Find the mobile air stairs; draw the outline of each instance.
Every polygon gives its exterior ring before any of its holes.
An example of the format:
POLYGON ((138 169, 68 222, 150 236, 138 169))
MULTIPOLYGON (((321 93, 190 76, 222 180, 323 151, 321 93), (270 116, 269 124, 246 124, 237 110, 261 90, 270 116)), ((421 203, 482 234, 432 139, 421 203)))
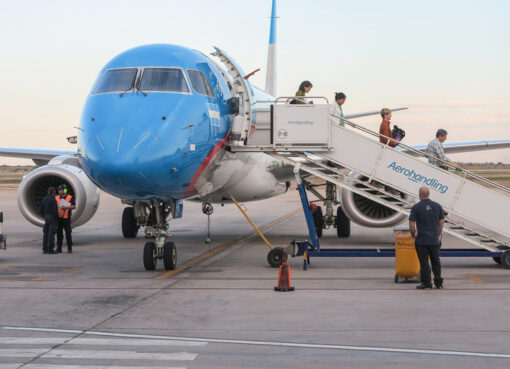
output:
POLYGON ((371 131, 346 119, 339 125, 340 119, 330 114, 331 108, 324 97, 326 104, 290 104, 292 97, 283 97, 272 102, 268 111, 269 125, 252 128, 248 119, 238 128, 237 141, 230 143, 229 149, 234 152, 263 152, 293 167, 298 185, 310 235, 310 241, 293 243, 290 252, 294 255, 305 255, 305 269, 310 256, 394 256, 394 250, 376 249, 320 249, 312 213, 309 209, 303 178, 312 176, 324 180, 329 185, 334 185, 357 194, 397 212, 409 215, 411 206, 416 202, 419 188, 424 185, 430 188, 431 198, 441 204, 447 214, 444 231, 477 246, 482 249, 441 249, 441 256, 490 256, 505 267, 510 269, 510 189, 465 170, 457 171, 448 163, 442 163, 452 169, 447 171, 431 165, 427 162, 427 154, 400 143, 396 149, 379 142, 379 134, 371 131), (250 127, 254 133, 249 137, 250 127))

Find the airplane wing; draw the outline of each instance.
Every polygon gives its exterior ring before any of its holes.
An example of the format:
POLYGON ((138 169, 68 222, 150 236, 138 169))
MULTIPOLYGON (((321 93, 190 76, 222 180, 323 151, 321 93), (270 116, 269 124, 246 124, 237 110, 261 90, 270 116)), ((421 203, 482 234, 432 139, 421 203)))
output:
MULTIPOLYGON (((480 151, 510 148, 510 137, 505 139, 482 140, 472 141, 467 141, 455 142, 443 143, 443 148, 445 153, 460 153, 480 151)), ((425 151, 427 147, 427 144, 420 144, 418 145, 408 145, 411 147, 419 151, 425 151)), ((410 151, 409 154, 414 155, 410 151)))
POLYGON ((69 155, 73 156, 77 153, 75 151, 63 150, 38 149, 18 148, 4 147, 0 147, 0 156, 11 157, 18 158, 31 159, 38 165, 46 163, 53 158, 57 156, 64 155, 69 155))
MULTIPOLYGON (((345 119, 349 119, 367 116, 374 115, 379 115, 381 112, 381 110, 375 110, 377 111, 361 112, 362 113, 345 114, 344 117, 345 119)), ((409 109, 406 107, 402 107, 404 108, 399 108, 389 109, 393 112, 403 110, 409 109)))

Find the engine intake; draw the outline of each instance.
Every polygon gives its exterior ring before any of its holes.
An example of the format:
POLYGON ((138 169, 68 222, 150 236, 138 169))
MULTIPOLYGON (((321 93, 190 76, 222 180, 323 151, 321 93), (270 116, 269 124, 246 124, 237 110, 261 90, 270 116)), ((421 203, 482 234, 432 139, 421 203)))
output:
MULTIPOLYGON (((392 209, 371 200, 348 190, 341 189, 340 197, 341 199, 342 208, 347 217, 357 224, 368 227, 377 228, 392 227, 399 224, 406 219, 407 216, 392 209)), ((360 180, 366 180, 367 178, 360 174, 353 175, 360 180)), ((357 187, 364 187, 360 184, 356 184, 357 187)))
POLYGON ((57 160, 53 159, 49 164, 34 170, 24 177, 18 189, 17 196, 18 206, 23 216, 32 224, 42 227, 45 221, 39 212, 39 207, 43 198, 47 193, 48 187, 53 186, 56 188, 61 184, 66 184, 70 194, 74 197, 76 204, 76 208, 72 214, 72 226, 75 227, 85 224, 96 212, 99 202, 99 190, 90 180, 82 169, 73 165, 67 164, 61 164, 67 161, 57 160))

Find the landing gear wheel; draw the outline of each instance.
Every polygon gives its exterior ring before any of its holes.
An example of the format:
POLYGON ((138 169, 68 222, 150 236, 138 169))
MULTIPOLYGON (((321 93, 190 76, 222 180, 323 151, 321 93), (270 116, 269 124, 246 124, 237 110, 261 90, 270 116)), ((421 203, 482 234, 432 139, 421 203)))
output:
POLYGON ((284 249, 280 247, 275 247, 269 252, 267 256, 267 260, 271 267, 277 268, 278 267, 282 264, 284 249))
POLYGON ((507 269, 510 269, 510 250, 507 250, 502 253, 500 258, 502 266, 507 269))
POLYGON ((399 283, 399 277, 396 273, 395 275, 394 280, 395 283, 399 283))
POLYGON ((501 264, 501 256, 497 256, 499 257, 493 257, 494 262, 498 264, 501 264))
POLYGON ((122 220, 122 233, 125 238, 135 238, 137 235, 139 227, 138 227, 136 219, 134 215, 134 208, 132 207, 127 207, 123 209, 122 220))
POLYGON ((177 250, 173 242, 168 242, 164 244, 163 249, 163 261, 165 270, 173 270, 176 268, 177 262, 177 250))
POLYGON ((157 259, 156 244, 153 242, 146 242, 145 246, 144 247, 143 258, 144 266, 146 270, 155 270, 157 263, 157 259))
POLYGON ((317 235, 319 238, 322 237, 323 231, 323 227, 324 221, 322 209, 319 205, 317 208, 313 213, 312 215, 317 235))
POLYGON ((338 237, 342 238, 346 238, 350 236, 350 220, 345 214, 340 206, 337 209, 336 225, 337 233, 338 237))

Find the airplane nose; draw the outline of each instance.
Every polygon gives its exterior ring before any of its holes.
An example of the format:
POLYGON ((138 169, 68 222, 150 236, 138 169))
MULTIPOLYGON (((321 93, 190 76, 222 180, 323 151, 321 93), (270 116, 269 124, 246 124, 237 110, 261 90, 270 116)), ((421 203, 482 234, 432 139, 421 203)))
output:
POLYGON ((135 197, 144 196, 155 196, 166 195, 170 192, 179 191, 179 182, 186 182, 181 173, 186 161, 182 159, 185 148, 183 144, 188 142, 187 138, 176 135, 170 139, 160 137, 157 132, 150 131, 142 128, 131 127, 127 126, 106 129, 96 132, 89 140, 87 147, 87 152, 83 153, 83 164, 85 169, 96 182, 100 186, 112 194, 135 197))

